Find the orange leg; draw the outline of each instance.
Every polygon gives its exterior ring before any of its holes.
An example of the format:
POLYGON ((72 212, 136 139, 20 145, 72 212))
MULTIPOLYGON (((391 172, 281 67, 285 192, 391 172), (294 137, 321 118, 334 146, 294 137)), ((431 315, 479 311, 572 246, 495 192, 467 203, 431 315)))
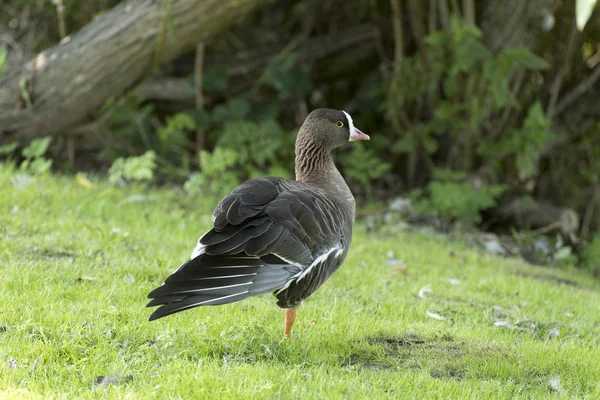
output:
POLYGON ((293 325, 296 318, 296 310, 287 309, 285 312, 284 338, 290 338, 293 325))

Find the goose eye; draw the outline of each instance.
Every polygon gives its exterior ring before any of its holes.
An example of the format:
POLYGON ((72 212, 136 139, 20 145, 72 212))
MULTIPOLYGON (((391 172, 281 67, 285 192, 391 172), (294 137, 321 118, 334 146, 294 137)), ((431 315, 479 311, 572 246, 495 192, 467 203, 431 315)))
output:
POLYGON ((340 128, 344 126, 344 123, 341 121, 337 121, 336 124, 336 126, 340 128))

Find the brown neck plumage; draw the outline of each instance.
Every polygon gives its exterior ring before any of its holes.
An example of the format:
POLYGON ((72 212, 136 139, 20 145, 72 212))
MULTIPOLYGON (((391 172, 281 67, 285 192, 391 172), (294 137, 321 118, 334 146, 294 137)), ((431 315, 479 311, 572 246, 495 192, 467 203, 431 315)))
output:
POLYGON ((331 156, 331 150, 301 132, 296 141, 296 150, 295 148, 296 159, 295 172, 297 181, 309 184, 326 190, 342 203, 351 212, 352 218, 354 218, 355 202, 354 198, 344 179, 336 167, 331 156))
POLYGON ((320 144, 305 135, 299 135, 297 139, 295 152, 296 156, 296 164, 295 166, 296 180, 307 183, 325 183, 330 174, 335 170, 337 173, 337 169, 334 164, 329 150, 325 148, 320 144))

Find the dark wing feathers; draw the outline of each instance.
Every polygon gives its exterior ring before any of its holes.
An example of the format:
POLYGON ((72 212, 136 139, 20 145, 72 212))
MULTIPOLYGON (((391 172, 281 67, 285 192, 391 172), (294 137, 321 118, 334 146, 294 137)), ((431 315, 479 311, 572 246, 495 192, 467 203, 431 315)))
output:
POLYGON ((216 230, 224 228, 227 224, 239 224, 239 219, 243 216, 250 218, 256 216, 263 210, 265 205, 269 204, 280 192, 279 184, 285 179, 279 178, 263 178, 245 182, 236 188, 220 202, 213 213, 214 227, 216 230), (237 214, 239 211, 239 216, 235 215, 233 209, 237 214))
POLYGON ((206 254, 227 254, 235 251, 253 255, 277 254, 288 262, 297 265, 307 265, 322 253, 334 245, 333 239, 336 228, 335 221, 342 217, 332 215, 336 208, 328 194, 322 190, 299 183, 276 178, 262 178, 244 183, 223 199, 214 212, 214 228, 201 238, 200 243, 206 246, 206 254))
POLYGON ((218 255, 232 253, 237 253, 242 251, 232 251, 239 248, 244 248, 246 243, 256 238, 262 238, 261 236, 268 232, 273 223, 271 221, 265 220, 262 224, 255 226, 250 224, 245 228, 240 231, 228 236, 226 239, 212 245, 207 245, 206 252, 208 254, 218 255))
MULTIPOLYGON (((270 292, 282 287, 288 281, 290 277, 298 274, 301 270, 297 267, 288 265, 270 264, 257 257, 250 257, 244 254, 222 255, 214 255, 202 254, 197 257, 187 261, 160 286, 151 292, 148 297, 152 298, 148 307, 162 305, 149 318, 153 320, 197 306, 210 305, 219 305, 238 301, 254 295, 270 292)), ((278 261, 273 258, 269 261, 278 261)))
POLYGON ((153 299, 147 306, 163 305, 151 315, 151 320, 197 306, 223 304, 238 301, 250 296, 277 290, 279 304, 294 305, 312 293, 341 264, 340 229, 346 216, 336 207, 335 202, 325 191, 297 182, 276 178, 264 178, 246 182, 234 190, 220 202, 213 213, 214 227, 199 240, 202 251, 198 255, 185 263, 165 281, 164 285, 151 292, 148 296, 153 299), (301 273, 311 269, 317 272, 326 267, 332 270, 326 274, 319 273, 318 281, 301 273), (301 282, 294 282, 302 276, 301 282))
POLYGON ((203 244, 207 245, 211 245, 216 244, 222 242, 232 236, 244 229, 251 226, 258 226, 266 222, 268 217, 266 215, 264 216, 255 218, 249 220, 243 224, 235 225, 229 225, 225 227, 218 232, 214 229, 207 232, 201 239, 203 244))

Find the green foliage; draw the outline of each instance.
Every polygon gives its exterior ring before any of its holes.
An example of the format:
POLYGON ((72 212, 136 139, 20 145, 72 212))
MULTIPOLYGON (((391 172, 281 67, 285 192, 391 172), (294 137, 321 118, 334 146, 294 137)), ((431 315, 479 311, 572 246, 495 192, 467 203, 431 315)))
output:
POLYGON ((267 120, 260 123, 256 123, 244 120, 225 123, 224 129, 215 145, 235 150, 239 156, 238 163, 246 169, 248 178, 270 173, 274 169, 284 172, 284 177, 289 177, 293 167, 294 147, 295 134, 285 132, 275 120, 267 120))
POLYGON ((569 246, 565 246, 561 247, 555 252, 553 257, 555 261, 562 262, 569 262, 567 263, 572 264, 577 261, 577 257, 573 253, 573 249, 569 246))
POLYGON ((449 162, 452 167, 469 170, 474 163, 473 150, 476 142, 483 146, 493 144, 494 138, 487 139, 493 129, 492 120, 501 109, 519 107, 519 103, 509 86, 511 72, 516 68, 534 71, 547 69, 549 65, 546 61, 523 48, 504 47, 498 54, 493 54, 483 43, 480 30, 475 26, 463 24, 458 17, 452 16, 449 30, 432 32, 425 39, 425 49, 419 54, 396 62, 388 90, 387 109, 388 118, 403 134, 393 148, 397 153, 410 153, 416 151, 418 144, 428 155, 438 152, 440 135, 450 135, 453 144, 449 154, 456 155, 449 162), (433 117, 409 122, 401 118, 406 109, 423 103, 426 98, 433 110, 433 117))
POLYGON ((384 174, 390 170, 391 166, 389 163, 383 161, 379 158, 374 150, 368 148, 362 143, 354 143, 350 152, 343 154, 340 158, 340 164, 344 167, 344 171, 351 179, 360 183, 365 189, 369 201, 373 200, 372 195, 371 182, 381 178, 384 174))
POLYGON ((137 157, 119 158, 113 163, 108 172, 109 178, 109 182, 113 184, 117 184, 129 181, 134 182, 141 182, 145 181, 149 182, 154 179, 154 172, 156 168, 156 155, 153 151, 149 151, 144 154, 137 157))
POLYGON ((211 94, 223 92, 227 88, 229 84, 228 79, 228 72, 226 67, 220 65, 216 65, 209 69, 204 73, 203 82, 203 89, 206 93, 211 94))
POLYGON ((596 275, 600 275, 600 234, 596 234, 590 242, 585 244, 582 256, 583 262, 586 268, 590 271, 596 275))
POLYGON ((520 66, 528 69, 541 71, 546 70, 550 67, 550 64, 544 59, 532 53, 532 52, 525 48, 504 47, 499 54, 499 58, 506 73, 508 71, 514 66, 520 66))
POLYGON ((156 117, 153 105, 144 103, 134 96, 129 96, 115 105, 113 99, 109 99, 100 111, 113 107, 107 125, 105 133, 105 142, 109 144, 102 150, 102 157, 106 160, 112 162, 119 158, 124 158, 131 154, 141 153, 150 150, 154 152, 161 174, 173 177, 181 176, 189 170, 188 143, 188 136, 197 126, 194 115, 187 112, 179 112, 165 118, 163 123, 156 117))
MULTIPOLYGON (((292 167, 293 157, 293 141, 296 136, 287 134, 276 121, 272 119, 257 123, 243 119, 238 120, 234 118, 223 123, 223 130, 217 132, 216 146, 212 153, 203 150, 199 156, 200 172, 193 173, 185 183, 184 188, 188 194, 200 194, 218 197, 227 193, 243 180, 270 175, 291 177, 290 171, 292 167)), ((245 117, 249 103, 239 98, 222 107, 232 110, 237 110, 229 114, 223 109, 216 111, 213 117, 214 121, 236 113, 238 117, 245 117)))
POLYGON ((199 194, 214 197, 221 197, 237 186, 239 182, 238 174, 231 169, 238 164, 240 157, 236 151, 231 149, 218 147, 213 153, 202 151, 199 156, 201 171, 192 174, 184 185, 184 189, 187 193, 192 195, 199 194))
POLYGON ((50 137, 43 137, 45 138, 34 139, 29 145, 22 149, 21 155, 26 159, 20 165, 21 170, 26 171, 35 175, 40 175, 50 171, 53 161, 49 159, 45 159, 44 156, 51 142, 52 138, 50 137))
POLYGON ((166 119, 166 124, 162 127, 158 129, 157 134, 161 141, 165 143, 175 141, 182 136, 187 132, 192 130, 196 128, 195 120, 189 115, 185 113, 177 113, 166 119))
POLYGON ((476 185, 466 181, 468 176, 464 173, 440 170, 435 170, 433 179, 427 186, 425 191, 417 189, 410 194, 415 203, 415 208, 419 213, 436 215, 442 218, 447 225, 454 222, 458 222, 464 225, 469 226, 481 222, 480 211, 496 206, 496 201, 508 187, 504 185, 476 185))
POLYGON ((49 146, 52 139, 51 137, 45 137, 43 138, 35 139, 27 146, 22 150, 22 156, 28 159, 32 159, 42 157, 46 152, 49 146))
POLYGON ((282 58, 278 57, 274 57, 269 60, 264 77, 264 82, 276 90, 282 100, 294 96, 309 94, 312 88, 311 82, 309 78, 309 70, 307 65, 297 66, 295 54, 291 54, 282 58))
POLYGON ((213 123, 217 123, 223 124, 241 120, 247 120, 250 116, 252 105, 249 99, 242 97, 236 97, 223 104, 217 106, 213 109, 211 118, 213 123))
MULTIPOLYGON (((32 140, 28 146, 24 147, 21 151, 21 156, 24 158, 20 165, 20 169, 25 172, 35 175, 40 175, 49 172, 52 166, 53 160, 44 158, 52 139, 51 137, 45 137, 32 140)), ((0 156, 3 155, 10 161, 13 155, 18 148, 18 142, 14 142, 6 145, 0 146, 0 156)))
POLYGON ((491 142, 484 142, 479 145, 478 151, 480 155, 492 161, 508 157, 514 158, 514 165, 519 177, 522 178, 530 177, 536 173, 538 157, 540 153, 543 149, 554 137, 550 124, 543 111, 540 102, 536 101, 529 109, 523 125, 520 129, 511 129, 506 136, 495 143, 491 142))
POLYGON ((105 146, 101 154, 102 158, 111 162, 120 157, 126 157, 137 152, 141 149, 146 150, 150 149, 155 150, 160 147, 160 142, 158 136, 153 134, 155 129, 151 123, 153 117, 154 107, 152 104, 144 104, 141 99, 135 96, 129 96, 117 103, 116 99, 112 97, 107 100, 104 105, 100 108, 99 113, 110 112, 110 117, 106 124, 106 128, 104 132, 108 146, 105 146))
POLYGON ((46 159, 39 157, 41 158, 28 159, 24 160, 21 164, 21 169, 35 175, 40 175, 50 171, 53 161, 48 159, 46 159))
POLYGON ((18 142, 13 142, 8 144, 0 146, 0 155, 10 156, 18 147, 18 142))

